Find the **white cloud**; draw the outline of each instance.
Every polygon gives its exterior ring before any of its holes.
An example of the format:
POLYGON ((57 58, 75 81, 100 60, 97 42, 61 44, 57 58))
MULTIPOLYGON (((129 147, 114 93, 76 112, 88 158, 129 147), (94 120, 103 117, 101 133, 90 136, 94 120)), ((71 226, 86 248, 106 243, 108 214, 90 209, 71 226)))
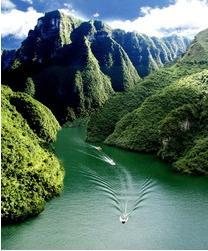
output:
POLYGON ((72 9, 72 5, 69 3, 65 3, 63 4, 65 8, 72 9))
POLYGON ((93 14, 93 17, 97 18, 98 17, 101 15, 97 12, 93 14))
POLYGON ((33 1, 31 0, 21 0, 21 1, 31 5, 33 4, 33 1))
POLYGON ((64 7, 63 8, 59 8, 58 10, 65 14, 65 15, 74 17, 84 21, 84 20, 88 20, 87 19, 84 15, 77 11, 78 10, 73 9, 72 5, 67 3, 64 3, 64 7))
POLYGON ((26 12, 15 9, 13 9, 10 11, 2 13, 0 17, 2 38, 8 35, 13 35, 15 38, 22 39, 26 37, 30 29, 33 29, 36 24, 39 17, 43 16, 43 14, 38 12, 34 9, 31 7, 24 11, 26 12))
POLYGON ((169 6, 161 8, 141 7, 140 11, 143 16, 141 16, 134 20, 124 20, 126 21, 118 20, 108 21, 108 24, 113 28, 118 28, 123 29, 127 31, 135 31, 143 33, 154 36, 163 36, 167 35, 174 34, 182 35, 192 37, 201 30, 207 28, 208 24, 208 0, 175 0, 173 4, 172 2, 169 6))
POLYGON ((81 20, 87 20, 86 17, 83 16, 79 11, 75 10, 71 4, 69 3, 63 3, 63 8, 59 8, 59 12, 60 11, 65 14, 65 15, 70 16, 77 18, 81 20))
POLYGON ((2 10, 6 11, 4 10, 10 10, 15 8, 16 6, 12 1, 8 0, 2 0, 1 2, 1 6, 2 10))

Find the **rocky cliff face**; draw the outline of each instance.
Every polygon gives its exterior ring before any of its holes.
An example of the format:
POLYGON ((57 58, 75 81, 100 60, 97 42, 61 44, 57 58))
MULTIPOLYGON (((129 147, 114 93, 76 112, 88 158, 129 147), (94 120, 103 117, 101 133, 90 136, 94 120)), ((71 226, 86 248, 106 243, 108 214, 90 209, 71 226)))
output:
POLYGON ((124 91, 135 86, 139 78, 139 76, 136 70, 128 56, 122 46, 113 39, 111 29, 102 22, 100 21, 91 21, 82 23, 78 29, 74 31, 73 35, 74 39, 73 43, 78 43, 80 37, 85 36, 90 43, 90 46, 93 54, 98 61, 101 69, 103 73, 110 77, 113 89, 116 91, 124 91))
POLYGON ((152 37, 147 36, 143 34, 139 34, 134 32, 125 32, 121 30, 113 30, 113 37, 124 49, 141 77, 147 76, 151 72, 165 65, 165 64, 173 62, 177 58, 185 52, 187 48, 190 43, 190 40, 184 37, 172 36, 162 38, 152 37))
POLYGON ((28 37, 23 41, 21 46, 16 52, 3 52, 2 62, 3 68, 3 82, 11 86, 14 90, 21 91, 25 91, 25 83, 28 77, 33 79, 35 87, 36 98, 52 109, 61 122, 93 111, 100 107, 114 92, 126 91, 134 87, 140 79, 140 76, 145 76, 154 70, 173 60, 178 56, 185 51, 188 42, 180 39, 176 37, 163 39, 152 38, 134 33, 127 33, 117 30, 111 30, 111 28, 100 21, 94 21, 84 22, 68 16, 59 11, 55 11, 45 14, 45 16, 39 19, 34 29, 29 31, 28 37))
POLYGON ((182 63, 191 64, 197 63, 200 64, 207 64, 208 62, 208 29, 205 29, 196 35, 187 52, 184 56, 181 61, 182 63))
POLYGON ((167 161, 173 163, 173 167, 178 171, 190 174, 201 175, 208 175, 207 146, 208 141, 207 137, 208 133, 208 73, 207 34, 208 30, 204 30, 198 34, 195 38, 186 54, 173 65, 159 70, 145 78, 133 89, 120 95, 116 95, 108 100, 98 113, 92 115, 89 121, 87 129, 87 140, 91 142, 102 142, 119 147, 136 151, 151 152, 155 152, 158 156, 167 161))
POLYGON ((55 11, 44 14, 46 15, 38 19, 37 24, 34 29, 29 31, 28 36, 23 42, 22 45, 15 55, 20 60, 24 62, 32 61, 36 61, 40 63, 46 62, 52 59, 56 54, 58 49, 71 42, 70 37, 71 32, 79 25, 79 21, 74 18, 65 16, 64 14, 59 11, 55 11))
POLYGON ((1 65, 2 69, 2 70, 7 69, 10 67, 14 60, 16 55, 16 50, 3 50, 1 55, 2 67, 1 65))

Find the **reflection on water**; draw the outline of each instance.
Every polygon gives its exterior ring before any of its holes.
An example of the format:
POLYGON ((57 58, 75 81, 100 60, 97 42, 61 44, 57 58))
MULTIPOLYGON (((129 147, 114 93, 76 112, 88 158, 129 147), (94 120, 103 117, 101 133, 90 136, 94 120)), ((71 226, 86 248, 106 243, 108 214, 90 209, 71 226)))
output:
POLYGON ((64 165, 66 173, 64 191, 60 197, 54 199, 47 203, 45 211, 37 217, 28 220, 21 224, 2 227, 2 249, 46 249, 50 250, 59 249, 159 249, 208 249, 208 243, 207 235, 208 229, 208 219, 207 215, 208 207, 208 183, 206 177, 190 177, 173 173, 168 165, 157 160, 154 156, 129 152, 104 145, 90 145, 84 141, 85 130, 81 128, 64 128, 59 132, 58 139, 54 146, 57 154, 64 165), (122 221, 126 222, 123 226, 122 221))
POLYGON ((141 207, 143 202, 148 198, 148 194, 151 193, 153 188, 154 188, 155 184, 151 178, 147 178, 142 185, 137 187, 138 188, 133 188, 133 183, 131 175, 124 169, 121 170, 118 165, 117 169, 119 168, 119 173, 117 172, 119 176, 120 184, 120 188, 115 189, 106 179, 101 176, 95 171, 89 168, 83 167, 80 169, 80 173, 84 176, 94 184, 96 185, 96 188, 103 192, 105 196, 111 200, 111 205, 117 209, 120 214, 120 220, 123 224, 123 221, 127 222, 130 215, 141 207))

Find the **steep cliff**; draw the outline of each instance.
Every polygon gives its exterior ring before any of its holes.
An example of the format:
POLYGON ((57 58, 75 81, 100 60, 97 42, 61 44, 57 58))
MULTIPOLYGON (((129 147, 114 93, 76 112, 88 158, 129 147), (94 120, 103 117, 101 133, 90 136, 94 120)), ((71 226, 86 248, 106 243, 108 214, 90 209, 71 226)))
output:
POLYGON ((101 21, 96 21, 82 22, 72 17, 68 16, 57 10, 52 12, 46 13, 44 17, 39 18, 34 30, 29 31, 28 37, 23 41, 21 46, 16 52, 3 52, 2 62, 3 68, 3 83, 8 85, 13 89, 17 91, 27 91, 28 79, 34 82, 34 91, 35 98, 39 100, 49 107, 54 113, 61 123, 92 112, 100 108, 109 97, 115 92, 127 91, 137 85, 140 80, 140 75, 144 76, 157 69, 174 60, 185 51, 188 44, 187 40, 177 37, 160 39, 152 38, 134 33, 126 33, 122 31, 113 30, 101 21))
POLYGON ((57 121, 49 109, 25 93, 14 93, 7 87, 3 87, 2 92, 2 150, 1 189, 2 223, 12 223, 23 220, 27 218, 38 214, 44 209, 46 201, 55 196, 59 195, 63 188, 64 169, 48 144, 55 140, 57 132, 60 127, 57 121))

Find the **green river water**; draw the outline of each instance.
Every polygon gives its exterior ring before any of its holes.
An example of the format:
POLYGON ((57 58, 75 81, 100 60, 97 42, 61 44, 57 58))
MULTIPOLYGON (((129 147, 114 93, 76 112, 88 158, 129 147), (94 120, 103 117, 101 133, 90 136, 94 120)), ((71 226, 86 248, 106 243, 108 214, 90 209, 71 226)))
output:
POLYGON ((57 141, 54 145, 56 153, 64 165, 66 173, 64 191, 60 197, 54 199, 47 203, 46 208, 39 216, 17 225, 2 227, 2 249, 109 249, 208 249, 208 179, 203 177, 191 177, 174 173, 169 165, 161 162, 154 156, 130 152, 100 144, 102 151, 84 141, 85 130, 81 128, 64 128, 59 132, 57 141), (129 218, 127 224, 121 224, 119 218, 122 213, 128 214, 129 218))

